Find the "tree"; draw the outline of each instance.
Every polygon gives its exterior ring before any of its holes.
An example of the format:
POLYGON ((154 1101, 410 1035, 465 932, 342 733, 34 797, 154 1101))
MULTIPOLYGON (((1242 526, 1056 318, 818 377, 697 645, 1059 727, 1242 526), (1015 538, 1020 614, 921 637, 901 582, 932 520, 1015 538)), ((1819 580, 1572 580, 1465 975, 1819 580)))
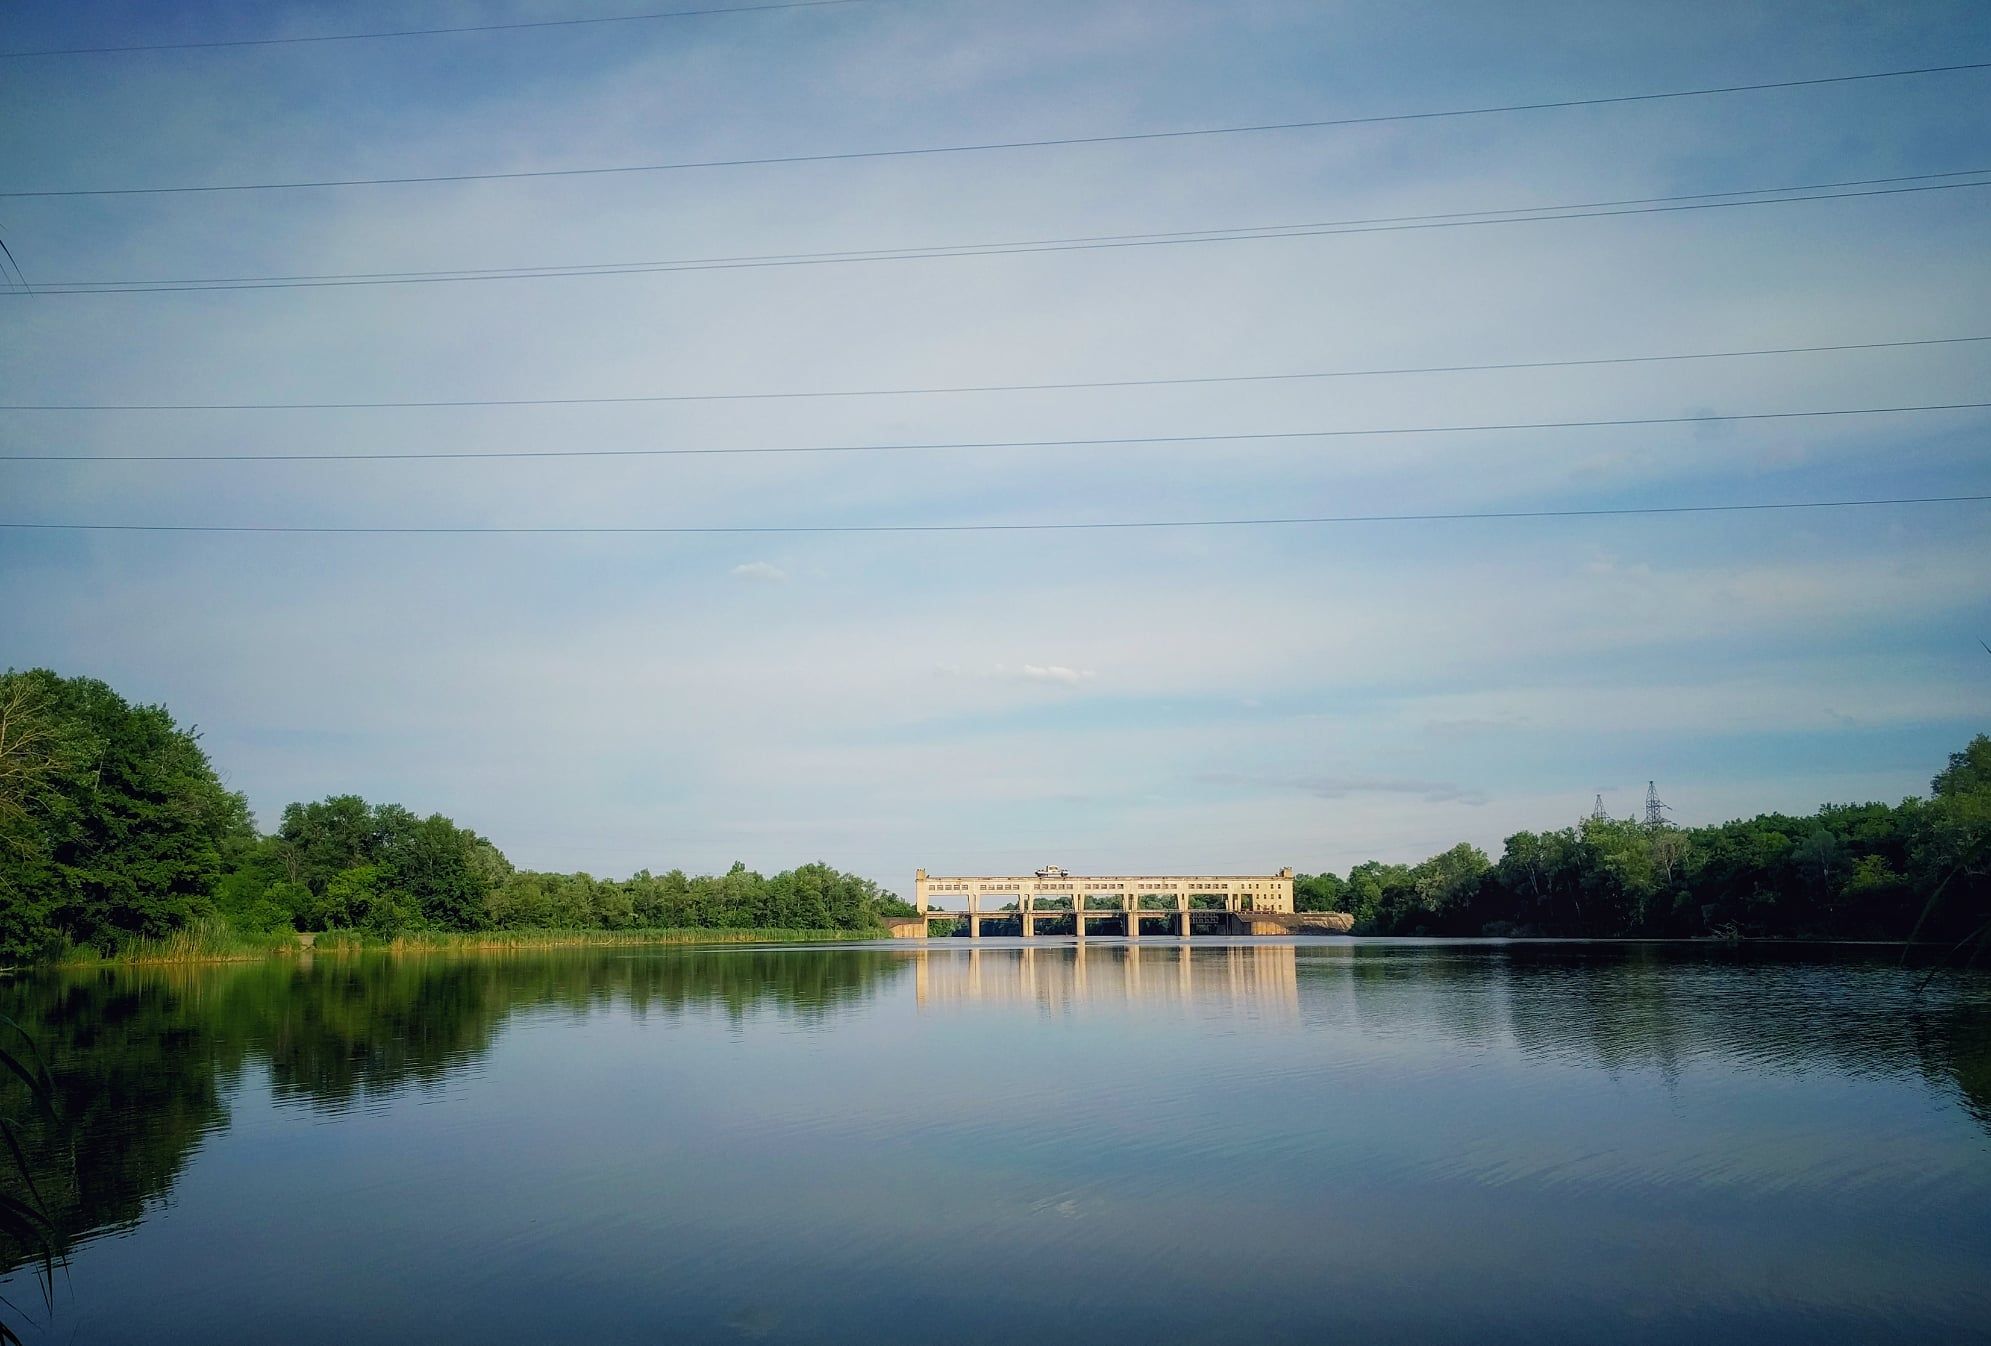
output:
POLYGON ((1950 755, 1948 766, 1931 781, 1932 793, 1938 798, 1958 797, 1991 789, 1991 736, 1979 734, 1961 751, 1950 755))
POLYGON ((378 865, 358 865, 342 871, 327 883, 320 904, 320 923, 328 928, 357 930, 389 939, 412 925, 416 914, 402 899, 400 894, 386 886, 384 870, 378 865))
POLYGON ((1933 797, 1922 809, 1909 847, 1911 872, 1925 901, 1915 924, 1915 934, 1934 934, 1977 957, 1991 936, 1991 738, 1980 734, 1961 752, 1952 755, 1948 767, 1932 780, 1933 797))
POLYGON ((389 884, 404 903, 429 927, 452 930, 472 930, 483 923, 488 885, 484 874, 493 868, 482 856, 490 844, 438 813, 419 820, 396 806, 386 806, 375 815, 383 818, 381 857, 389 884))
POLYGON ((1792 854, 1792 861, 1812 879, 1821 899, 1834 891, 1834 882, 1844 868, 1847 852, 1845 845, 1829 830, 1819 827, 1794 848, 1792 854))
POLYGON ((227 849, 253 836, 245 800, 223 788, 193 732, 181 729, 162 706, 133 706, 95 678, 63 678, 47 670, 29 670, 0 678, 0 702, 13 707, 26 729, 12 771, 10 843, 0 855, 0 956, 27 957, 61 938, 109 949, 128 937, 162 935, 213 909, 212 895, 227 849))
POLYGON ((1481 882, 1491 867, 1487 856, 1475 846, 1462 842, 1414 867, 1410 874, 1410 887, 1415 896, 1415 910, 1439 928, 1458 925, 1477 896, 1481 882))
POLYGON ((1582 866, 1581 884, 1590 923, 1602 933, 1630 933, 1644 930, 1658 889, 1652 850, 1652 834, 1643 825, 1626 820, 1584 819, 1580 829, 1581 844, 1576 855, 1582 866))
POLYGON ((1345 910, 1350 886, 1347 882, 1331 872, 1324 872, 1319 874, 1296 876, 1294 883, 1295 909, 1304 912, 1345 910))
POLYGON ((1347 909, 1354 918, 1357 931, 1382 930, 1386 932, 1393 928, 1405 894, 1410 891, 1411 878, 1408 866, 1371 861, 1352 867, 1347 882, 1347 909))
POLYGON ((65 759, 65 740, 50 710, 47 677, 37 672, 19 673, 10 670, 0 677, 0 844, 22 851, 31 847, 31 805, 49 789, 65 759))
POLYGON ((399 804, 370 805, 357 795, 337 795, 315 803, 293 803, 285 809, 279 830, 262 852, 246 855, 222 887, 228 909, 254 913, 258 920, 287 909, 301 925, 343 925, 346 904, 326 900, 330 885, 356 868, 377 871, 370 882, 400 924, 450 930, 478 929, 492 919, 491 895, 512 877, 512 866, 491 842, 438 813, 422 818, 399 804))
POLYGON ((1580 900, 1576 892, 1575 873, 1576 834, 1571 829, 1546 833, 1522 832, 1508 837, 1492 879, 1497 890, 1504 895, 1504 919, 1525 928, 1552 928, 1565 914, 1576 915, 1580 900))

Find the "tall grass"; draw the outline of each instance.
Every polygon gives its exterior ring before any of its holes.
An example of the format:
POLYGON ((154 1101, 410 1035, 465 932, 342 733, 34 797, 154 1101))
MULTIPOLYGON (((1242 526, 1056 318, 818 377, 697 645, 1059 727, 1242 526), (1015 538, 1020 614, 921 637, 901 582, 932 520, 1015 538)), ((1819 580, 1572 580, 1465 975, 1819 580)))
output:
POLYGON ((883 930, 861 931, 783 928, 667 928, 610 931, 585 929, 503 930, 476 932, 416 931, 385 939, 349 931, 329 931, 318 935, 312 946, 315 952, 378 950, 401 953, 496 951, 564 947, 631 947, 657 945, 826 942, 871 940, 883 937, 883 930))
POLYGON ((71 946, 59 952, 49 961, 66 966, 111 963, 151 964, 156 963, 247 961, 298 951, 299 943, 294 932, 238 932, 224 918, 210 916, 195 919, 186 926, 161 937, 134 937, 125 940, 109 953, 90 946, 71 946))
POLYGON ((369 951, 401 953, 477 952, 566 947, 633 947, 651 945, 836 942, 882 939, 885 931, 782 928, 672 928, 620 930, 568 929, 527 929, 472 932, 420 931, 385 937, 346 929, 301 935, 294 931, 238 932, 220 917, 203 917, 161 938, 129 938, 109 953, 89 946, 68 946, 47 960, 59 966, 233 962, 299 955, 305 951, 333 954, 369 951))

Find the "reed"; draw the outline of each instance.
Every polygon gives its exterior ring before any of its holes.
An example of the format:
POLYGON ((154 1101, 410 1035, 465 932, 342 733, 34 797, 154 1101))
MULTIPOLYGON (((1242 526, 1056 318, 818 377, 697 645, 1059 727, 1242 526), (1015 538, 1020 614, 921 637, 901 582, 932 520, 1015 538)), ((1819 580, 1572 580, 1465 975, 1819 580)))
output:
POLYGON ((467 932, 434 931, 408 932, 387 938, 345 929, 301 935, 294 931, 238 932, 220 917, 206 917, 160 938, 130 938, 108 953, 87 945, 71 945, 53 954, 45 963, 63 967, 241 962, 296 956, 307 951, 322 954, 369 952, 410 953, 483 952, 570 947, 632 947, 664 945, 849 942, 883 938, 885 931, 784 928, 669 928, 610 931, 583 929, 522 929, 467 932))
POLYGON ((661 945, 846 942, 880 938, 884 932, 785 928, 671 928, 610 931, 596 930, 529 929, 474 932, 411 932, 385 940, 349 932, 327 932, 316 937, 314 951, 382 950, 401 953, 504 951, 511 950, 566 947, 633 947, 661 945))
POLYGON ((293 932, 247 933, 236 931, 221 917, 202 917, 162 937, 130 937, 108 953, 87 945, 67 947, 49 961, 61 965, 192 963, 253 960, 297 952, 299 945, 293 932))

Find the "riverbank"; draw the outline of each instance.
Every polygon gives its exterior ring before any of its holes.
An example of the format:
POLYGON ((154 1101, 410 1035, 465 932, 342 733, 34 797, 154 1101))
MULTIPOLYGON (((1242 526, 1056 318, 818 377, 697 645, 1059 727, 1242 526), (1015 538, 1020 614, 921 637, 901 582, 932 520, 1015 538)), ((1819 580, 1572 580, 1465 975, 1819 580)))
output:
POLYGON ((477 953, 572 947, 638 947, 671 945, 854 942, 885 938, 883 929, 858 931, 785 928, 671 928, 622 930, 506 930, 467 932, 412 932, 384 938, 355 931, 237 933, 219 922, 201 922, 163 938, 130 940, 110 954, 80 946, 65 950, 41 966, 70 968, 96 966, 247 962, 307 955, 477 953))

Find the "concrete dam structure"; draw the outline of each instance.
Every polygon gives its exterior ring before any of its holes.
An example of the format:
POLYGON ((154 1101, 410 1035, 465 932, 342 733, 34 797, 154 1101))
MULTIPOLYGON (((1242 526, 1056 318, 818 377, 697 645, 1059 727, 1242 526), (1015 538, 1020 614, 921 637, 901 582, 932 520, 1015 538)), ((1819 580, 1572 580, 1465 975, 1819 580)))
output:
POLYGON ((1054 934, 1081 940, 1098 933, 1133 938, 1152 933, 1187 938, 1195 933, 1242 934, 1338 933, 1347 927, 1318 929, 1310 914, 1295 913, 1292 867, 1267 875, 1208 875, 1082 876, 1051 865, 1027 875, 929 875, 925 869, 916 870, 913 903, 917 914, 889 922, 895 937, 926 938, 934 920, 963 926, 970 939, 995 934, 1028 938, 1054 934))

